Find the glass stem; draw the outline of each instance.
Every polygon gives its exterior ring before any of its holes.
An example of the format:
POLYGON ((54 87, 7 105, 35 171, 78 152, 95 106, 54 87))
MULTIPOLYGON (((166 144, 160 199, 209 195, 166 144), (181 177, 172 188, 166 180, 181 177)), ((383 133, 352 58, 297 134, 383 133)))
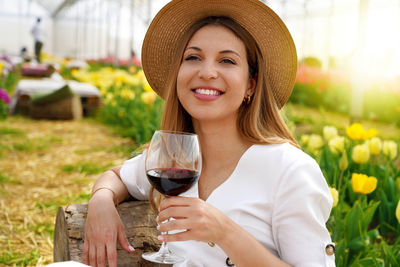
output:
MULTIPOLYGON (((167 242, 162 242, 162 244, 159 250, 159 253, 163 255, 166 255, 171 253, 168 247, 168 246, 167 242)), ((168 230, 167 232, 162 232, 163 236, 165 234, 168 234, 168 230)), ((168 218, 167 222, 168 222, 171 220, 168 218)))
POLYGON ((168 246, 166 242, 162 242, 162 244, 160 248, 159 253, 163 255, 169 254, 170 252, 168 248, 168 246))

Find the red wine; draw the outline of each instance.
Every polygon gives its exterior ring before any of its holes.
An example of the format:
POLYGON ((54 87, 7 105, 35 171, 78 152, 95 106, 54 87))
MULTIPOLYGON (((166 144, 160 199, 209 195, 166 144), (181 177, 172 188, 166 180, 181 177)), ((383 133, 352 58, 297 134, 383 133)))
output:
POLYGON ((146 174, 149 180, 152 185, 161 193, 167 196, 176 196, 190 189, 192 185, 196 182, 199 177, 199 172, 192 170, 187 169, 169 168, 157 168, 149 170, 146 174))

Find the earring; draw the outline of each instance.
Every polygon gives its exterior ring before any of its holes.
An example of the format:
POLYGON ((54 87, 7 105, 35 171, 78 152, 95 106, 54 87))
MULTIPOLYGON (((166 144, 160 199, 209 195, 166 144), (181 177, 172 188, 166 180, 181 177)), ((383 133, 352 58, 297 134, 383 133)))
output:
POLYGON ((251 101, 251 95, 247 95, 243 100, 244 103, 249 104, 251 101))

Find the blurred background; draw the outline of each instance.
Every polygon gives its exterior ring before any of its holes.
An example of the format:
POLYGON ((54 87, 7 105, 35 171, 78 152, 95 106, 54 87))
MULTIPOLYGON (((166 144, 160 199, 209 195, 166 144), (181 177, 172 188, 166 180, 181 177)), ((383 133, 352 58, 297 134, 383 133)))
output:
MULTIPOLYGON (((148 83, 141 67, 141 46, 146 30, 155 15, 169 0, 0 0, 0 266, 42 266, 53 262, 55 219, 59 207, 74 203, 85 203, 89 200, 92 185, 101 173, 135 155, 138 148, 149 141, 154 131, 159 128, 164 102, 156 95, 148 83), (42 44, 39 50, 37 39, 42 44)), ((281 111, 291 131, 305 152, 312 156, 321 167, 334 199, 334 206, 327 225, 336 246, 336 266, 400 266, 400 31, 400 0, 267 0, 263 1, 282 18, 291 33, 297 48, 299 66, 293 92, 288 103, 281 111)))

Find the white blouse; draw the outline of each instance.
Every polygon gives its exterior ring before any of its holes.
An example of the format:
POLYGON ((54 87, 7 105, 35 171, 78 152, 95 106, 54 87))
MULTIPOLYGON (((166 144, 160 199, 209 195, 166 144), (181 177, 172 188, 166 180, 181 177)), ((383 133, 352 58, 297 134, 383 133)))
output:
MULTIPOLYGON (((288 143, 267 145, 253 145, 243 154, 231 176, 211 193, 206 202, 219 209, 227 216, 255 237, 264 247, 287 263, 296 266, 312 267, 317 266, 335 266, 333 253, 326 253, 326 246, 332 245, 330 236, 325 224, 329 217, 333 201, 326 181, 317 163, 311 157, 288 143)), ((216 246, 211 248, 206 242, 191 241, 169 242, 169 248, 186 259, 184 263, 173 265, 177 266, 227 266, 226 262, 228 257, 223 250, 216 246)), ((145 153, 124 162, 121 172, 121 177, 131 195, 135 198, 141 200, 147 200, 150 184, 147 180, 144 167, 145 153)), ((198 197, 198 189, 197 184, 180 196, 198 197)), ((251 248, 242 248, 244 253, 251 248)))

